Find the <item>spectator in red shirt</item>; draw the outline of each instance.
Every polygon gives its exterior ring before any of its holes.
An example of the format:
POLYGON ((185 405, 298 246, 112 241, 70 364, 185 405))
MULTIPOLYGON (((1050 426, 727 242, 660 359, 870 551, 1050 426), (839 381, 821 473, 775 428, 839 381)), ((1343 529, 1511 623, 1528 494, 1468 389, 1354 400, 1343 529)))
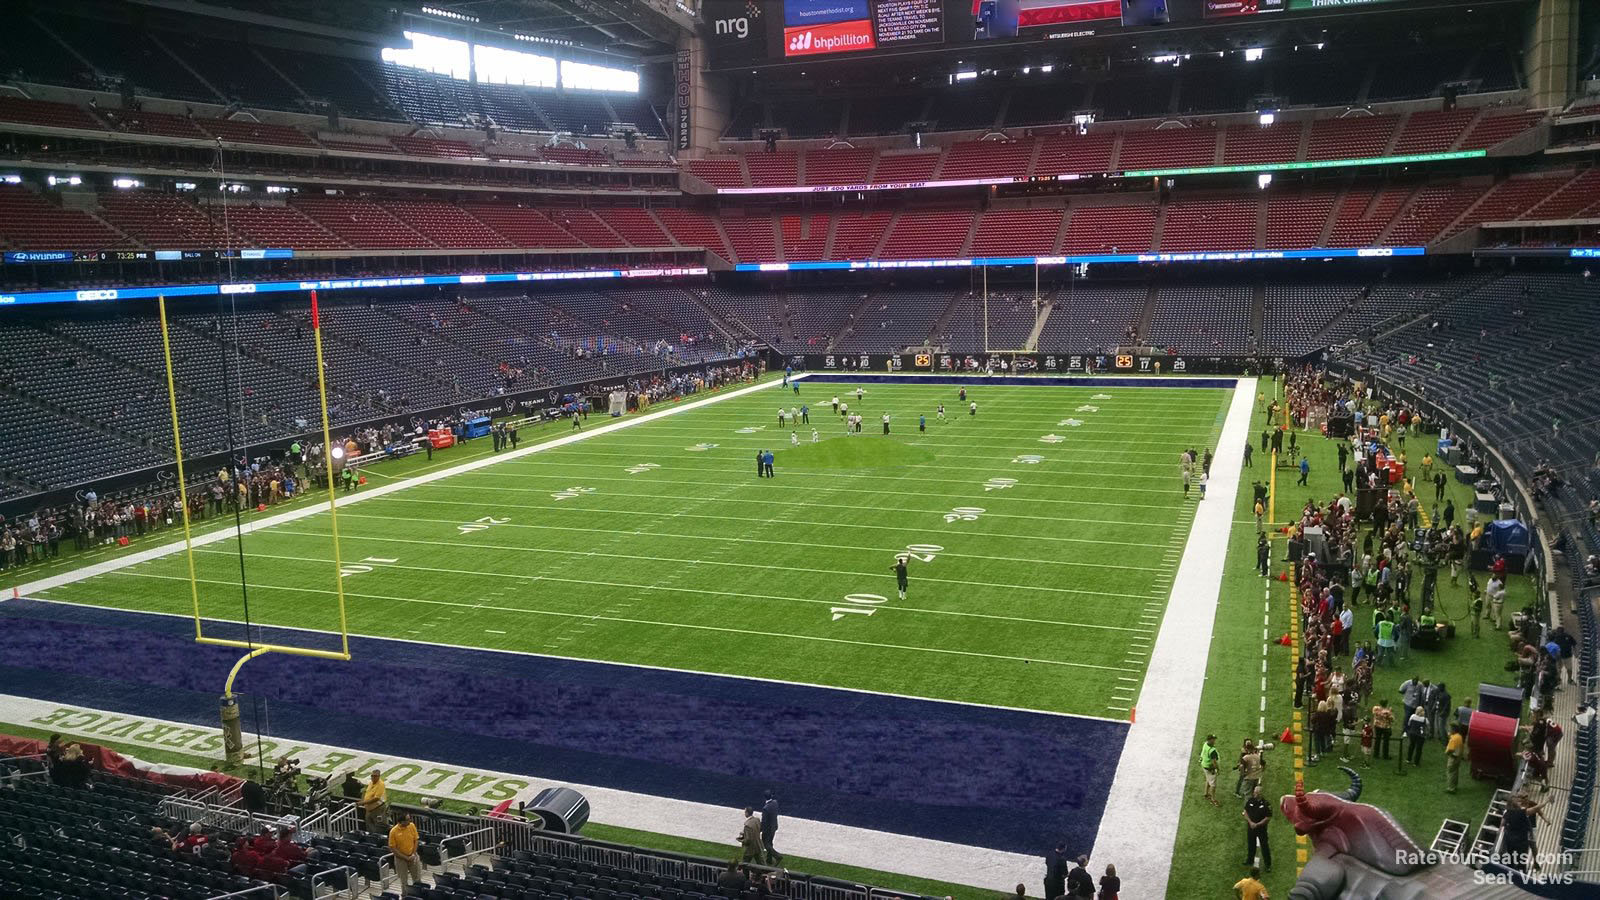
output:
POLYGON ((191 824, 187 835, 176 842, 175 849, 188 852, 199 853, 209 842, 210 838, 203 833, 201 824, 197 822, 191 824))

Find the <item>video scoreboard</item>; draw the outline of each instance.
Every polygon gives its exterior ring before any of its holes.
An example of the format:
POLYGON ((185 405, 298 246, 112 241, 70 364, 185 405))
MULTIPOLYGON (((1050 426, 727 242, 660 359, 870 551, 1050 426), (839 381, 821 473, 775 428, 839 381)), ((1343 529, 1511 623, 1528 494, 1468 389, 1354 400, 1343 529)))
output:
POLYGON ((1269 14, 1399 4, 1406 0, 704 0, 701 10, 715 68, 853 57, 911 49, 953 48, 985 41, 1043 40, 1089 36, 1121 29, 1193 24, 1269 14))

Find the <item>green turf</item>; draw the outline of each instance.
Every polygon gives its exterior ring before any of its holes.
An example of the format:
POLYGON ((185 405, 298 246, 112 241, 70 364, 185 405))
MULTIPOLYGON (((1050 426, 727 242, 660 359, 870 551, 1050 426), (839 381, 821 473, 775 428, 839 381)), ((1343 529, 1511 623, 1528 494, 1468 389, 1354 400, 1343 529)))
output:
MULTIPOLYGON (((1270 478, 1268 457, 1257 451, 1253 467, 1244 469, 1199 713, 1195 750, 1207 731, 1218 734, 1224 765, 1218 780, 1219 809, 1203 801, 1203 780, 1191 762, 1168 892, 1170 900, 1197 896, 1201 890, 1223 897, 1244 872, 1242 803, 1231 796, 1236 777, 1231 771, 1241 740, 1260 736, 1261 660, 1267 661, 1266 732, 1273 743, 1293 719, 1293 686, 1290 650, 1272 643, 1262 657, 1262 614, 1272 641, 1289 631, 1292 609, 1287 585, 1275 579, 1284 568, 1282 544, 1276 544, 1270 602, 1263 595, 1268 583, 1255 573, 1255 525, 1251 512, 1251 480, 1270 478)), ((1384 807, 1422 845, 1428 845, 1445 817, 1468 821, 1476 831, 1496 784, 1474 781, 1463 771, 1458 794, 1445 795, 1442 746, 1433 741, 1424 748, 1424 765, 1399 776, 1395 760, 1362 769, 1359 747, 1353 746, 1355 765, 1365 781, 1363 800, 1384 807)), ((1396 668, 1379 669, 1374 675, 1374 692, 1397 705, 1398 684, 1415 674, 1448 684, 1455 701, 1475 696, 1478 682, 1510 684, 1502 663, 1510 657, 1504 636, 1471 639, 1463 615, 1467 599, 1466 576, 1452 589, 1447 574, 1440 581, 1440 611, 1457 622, 1461 634, 1441 651, 1413 650, 1409 661, 1396 668)), ((1279 522, 1292 518, 1309 498, 1325 502, 1340 489, 1335 442, 1304 434, 1298 442, 1311 462, 1307 487, 1296 486, 1298 471, 1278 469, 1276 511, 1279 522)), ((1286 896, 1297 874, 1295 835, 1279 814, 1268 828, 1276 867, 1264 880, 1274 897, 1286 896)), ((1293 748, 1279 747, 1269 752, 1264 792, 1273 802, 1293 790, 1293 748)), ((1333 755, 1318 766, 1303 769, 1308 789, 1344 790, 1348 781, 1338 772, 1338 742, 1333 755)), ((1526 578, 1512 577, 1506 609, 1520 608, 1533 592, 1526 578)), ((1371 628, 1371 603, 1365 596, 1356 612, 1357 641, 1371 628)), ((1452 480, 1449 491, 1460 511, 1470 502, 1470 491, 1452 480)), ((1256 450, 1266 417, 1257 412, 1250 434, 1256 450)), ((1411 456, 1420 459, 1424 441, 1418 436, 1410 440, 1411 456)), ((1424 511, 1432 505, 1432 488, 1424 493, 1424 511)), ((1413 598, 1420 592, 1420 577, 1413 582, 1413 598)), ((1402 752, 1396 739, 1392 755, 1402 752)))
MULTIPOLYGON (((768 389, 354 505, 339 514, 343 560, 358 569, 342 579, 352 633, 772 678, 931 697, 1121 718, 1129 679, 1142 680, 1143 662, 1126 652, 1129 640, 1152 632, 1140 616, 1160 611, 1172 573, 1163 549, 1186 534, 1195 503, 1182 497, 1176 464, 1180 449, 1209 447, 1219 430, 1231 392, 1213 389, 990 386, 968 388, 980 411, 973 417, 956 400, 956 387, 914 383, 868 386, 857 402, 853 385, 802 384, 802 394, 768 389), (797 449, 773 417, 779 403, 813 407, 797 449), (868 417, 864 434, 848 436, 826 402, 835 392, 868 417), (909 598, 898 600, 890 565, 908 547, 913 554, 909 598), (777 453, 776 478, 756 479, 753 454, 766 447, 777 453), (893 415, 893 435, 878 434, 883 410, 893 415), (941 401, 952 411, 944 423, 932 414, 941 401)), ((245 577, 253 621, 333 632, 339 626, 327 514, 320 514, 243 537, 245 577)), ((47 591, 46 598, 184 614, 191 610, 186 558, 176 555, 47 591)), ((203 616, 242 618, 239 545, 231 538, 195 553, 203 616)))

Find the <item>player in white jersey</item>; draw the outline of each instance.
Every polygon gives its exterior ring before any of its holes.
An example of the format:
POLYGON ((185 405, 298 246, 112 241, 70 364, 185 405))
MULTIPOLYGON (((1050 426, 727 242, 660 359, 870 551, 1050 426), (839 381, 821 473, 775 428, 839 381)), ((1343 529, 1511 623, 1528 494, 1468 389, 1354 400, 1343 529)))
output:
POLYGON ((938 420, 943 421, 945 417, 945 407, 942 402, 937 405, 937 416, 938 420))
POLYGON ((813 427, 811 434, 811 442, 816 444, 819 440, 819 435, 817 429, 813 427))
POLYGON ((791 431, 791 445, 798 446, 800 442, 798 436, 797 431, 791 431))

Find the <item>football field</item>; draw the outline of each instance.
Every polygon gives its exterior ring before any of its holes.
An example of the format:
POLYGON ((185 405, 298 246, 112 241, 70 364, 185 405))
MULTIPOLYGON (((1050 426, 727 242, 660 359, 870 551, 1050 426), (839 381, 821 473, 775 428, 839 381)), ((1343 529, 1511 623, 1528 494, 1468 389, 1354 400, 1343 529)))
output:
MULTIPOLYGON (((753 677, 911 696, 1123 719, 1137 695, 1199 495, 1184 497, 1178 455, 1214 447, 1232 391, 1183 387, 967 385, 976 416, 958 398, 959 386, 911 380, 857 385, 800 381, 800 393, 775 385, 657 418, 587 419, 585 438, 529 446, 471 470, 402 484, 374 466, 365 491, 391 482, 401 489, 340 508, 343 575, 334 570, 327 510, 195 548, 201 616, 227 622, 250 622, 301 628, 305 646, 337 647, 337 580, 342 582, 351 634, 753 677), (850 436, 829 402, 835 395, 865 417, 862 433, 850 436), (810 424, 778 426, 780 407, 808 406, 810 424), (897 554, 909 556, 909 591, 900 599, 893 568, 897 554), (757 478, 756 453, 774 452, 774 478, 757 478)), ((39 598, 190 616, 189 559, 175 553, 33 593, 39 598)), ((568 438, 568 425, 555 422, 536 436, 568 438)), ((211 622, 207 633, 237 635, 237 627, 211 622)))

